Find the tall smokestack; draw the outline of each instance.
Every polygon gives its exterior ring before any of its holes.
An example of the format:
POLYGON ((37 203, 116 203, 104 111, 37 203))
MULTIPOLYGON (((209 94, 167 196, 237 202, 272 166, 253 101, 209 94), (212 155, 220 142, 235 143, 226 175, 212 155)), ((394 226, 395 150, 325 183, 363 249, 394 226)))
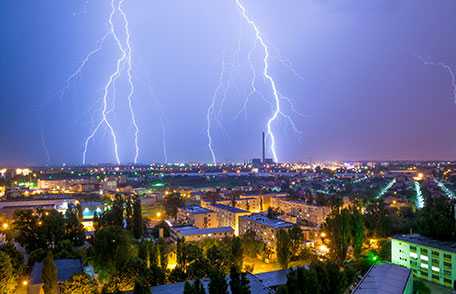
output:
POLYGON ((262 132, 262 162, 265 163, 265 134, 266 133, 262 132))

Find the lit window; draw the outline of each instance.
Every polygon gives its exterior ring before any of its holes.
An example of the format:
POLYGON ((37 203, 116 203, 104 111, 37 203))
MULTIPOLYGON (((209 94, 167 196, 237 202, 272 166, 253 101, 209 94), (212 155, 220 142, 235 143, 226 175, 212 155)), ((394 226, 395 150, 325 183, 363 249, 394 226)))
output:
POLYGON ((439 272, 440 270, 438 267, 432 266, 431 269, 432 267, 432 271, 439 272))
POLYGON ((422 255, 420 256, 421 260, 426 261, 430 260, 429 259, 428 256, 424 255, 422 255))
POLYGON ((413 252, 411 252, 410 255, 410 257, 415 258, 417 258, 417 254, 413 252))
POLYGON ((423 263, 422 262, 420 266, 423 268, 428 269, 428 264, 423 263))

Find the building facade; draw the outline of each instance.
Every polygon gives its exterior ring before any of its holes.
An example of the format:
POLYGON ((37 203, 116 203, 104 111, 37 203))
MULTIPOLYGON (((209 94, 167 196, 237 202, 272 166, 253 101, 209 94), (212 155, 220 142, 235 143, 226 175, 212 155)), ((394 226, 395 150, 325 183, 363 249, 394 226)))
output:
POLYGON ((218 227, 218 220, 216 212, 209 209, 198 206, 190 206, 192 207, 179 208, 177 215, 177 222, 181 224, 190 224, 198 228, 213 228, 218 227))
POLYGON ((295 216, 299 220, 304 220, 309 222, 315 225, 319 226, 324 222, 326 218, 331 212, 331 208, 326 206, 311 205, 304 202, 303 201, 286 199, 281 197, 279 198, 275 197, 271 199, 271 207, 279 210, 291 216, 295 216))
POLYGON ((392 238, 391 245, 391 259, 392 263, 406 267, 412 270, 414 276, 418 278, 442 285, 443 286, 456 289, 456 243, 452 243, 436 241, 417 234, 411 234, 409 235, 398 235, 392 238))
POLYGON ((235 236, 239 235, 239 218, 242 216, 249 215, 251 212, 234 207, 221 204, 214 204, 206 203, 206 207, 216 213, 217 218, 218 226, 223 227, 229 227, 233 228, 235 236))
POLYGON ((278 219, 272 219, 263 214, 253 214, 248 216, 244 216, 240 218, 239 231, 241 235, 251 231, 255 232, 257 237, 259 237, 268 247, 274 251, 276 246, 276 234, 278 230, 285 229, 290 229, 294 224, 278 219))

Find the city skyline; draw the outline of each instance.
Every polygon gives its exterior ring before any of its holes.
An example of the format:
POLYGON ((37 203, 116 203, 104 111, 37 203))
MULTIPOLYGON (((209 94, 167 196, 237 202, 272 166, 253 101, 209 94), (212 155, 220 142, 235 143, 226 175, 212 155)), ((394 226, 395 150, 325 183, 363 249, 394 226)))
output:
MULTIPOLYGON (((182 3, 177 1, 135 2, 114 0, 91 3, 76 0, 71 3, 31 3, 20 7, 9 0, 0 4, 0 15, 4 21, 1 31, 4 38, 0 60, 2 88, 0 92, 2 135, 0 139, 1 165, 81 165, 85 141, 101 119, 103 90, 121 52, 110 35, 104 43, 112 4, 121 6, 128 17, 131 47, 125 58, 130 62, 134 92, 131 97, 128 62, 116 84, 115 94, 109 87, 106 111, 118 136, 119 160, 122 164, 152 162, 213 162, 207 141, 208 117, 212 124, 211 135, 218 162, 242 162, 261 157, 261 133, 265 131, 275 108, 268 105, 275 100, 270 83, 263 82, 264 54, 250 20, 254 21, 270 51, 269 72, 277 86, 284 115, 273 123, 279 161, 362 160, 451 160, 456 158, 456 140, 454 122, 456 111, 454 79, 450 71, 456 68, 455 20, 452 16, 456 3, 448 0, 434 4, 407 0, 401 1, 289 1, 287 6, 268 1, 227 1, 207 4, 205 0, 182 3), (135 149, 135 125, 131 123, 133 108, 139 130, 139 155, 135 149), (243 18, 237 2, 245 5, 249 18, 243 18), (92 51, 89 62, 85 67, 78 67, 92 51), (252 95, 252 74, 256 77, 254 87, 259 92, 252 95), (216 101, 215 108, 209 113, 211 101, 216 101)), ((87 164, 116 163, 109 129, 103 126, 94 136, 87 149, 87 164)), ((121 48, 128 48, 127 35, 120 30, 125 26, 118 10, 113 24, 121 39, 121 48)), ((266 157, 275 157, 271 148, 267 148, 266 157)))

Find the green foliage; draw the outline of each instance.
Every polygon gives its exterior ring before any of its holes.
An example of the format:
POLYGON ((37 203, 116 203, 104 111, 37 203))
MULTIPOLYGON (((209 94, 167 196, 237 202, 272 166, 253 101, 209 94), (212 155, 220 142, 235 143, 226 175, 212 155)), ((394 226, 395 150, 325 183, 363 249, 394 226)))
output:
POLYGON ((106 226, 96 232, 95 237, 94 251, 95 257, 95 266, 109 272, 114 272, 118 269, 122 269, 122 266, 127 263, 130 259, 137 256, 138 252, 137 248, 133 242, 129 232, 117 226, 106 226))
POLYGON ((144 234, 144 223, 142 215, 141 205, 141 201, 139 197, 140 196, 135 196, 133 204, 133 214, 132 219, 133 217, 132 224, 132 228, 133 234, 136 239, 142 238, 144 234))
POLYGON ((230 270, 230 284, 229 282, 231 293, 234 294, 250 294, 250 290, 249 281, 245 273, 241 274, 235 266, 232 266, 230 270))
POLYGON ((84 228, 80 221, 79 210, 75 208, 69 208, 65 214, 65 239, 70 240, 74 246, 80 246, 84 243, 85 237, 84 228))
POLYGON ((428 197, 426 203, 425 207, 420 210, 418 214, 417 227, 419 233, 430 238, 445 241, 455 240, 456 236, 456 221, 454 217, 455 213, 454 208, 454 204, 448 198, 438 197, 428 197))
POLYGON ((265 249, 266 246, 256 234, 254 230, 250 230, 241 236, 241 238, 244 254, 249 257, 254 258, 262 254, 265 249))
POLYGON ((29 210, 16 211, 14 217, 14 228, 16 235, 15 239, 23 246, 25 247, 28 252, 32 252, 38 249, 58 251, 61 243, 66 240, 70 241, 72 246, 79 246, 83 244, 85 238, 84 229, 80 221, 77 208, 69 208, 64 216, 59 212, 55 210, 43 210, 39 209, 35 211, 29 210))
POLYGON ((15 275, 12 262, 10 256, 4 252, 0 251, 0 293, 5 294, 15 293, 15 290, 17 286, 16 279, 17 278, 15 275))
POLYGON ((23 275, 26 269, 25 267, 23 255, 19 252, 13 244, 14 243, 6 243, 0 246, 0 252, 7 254, 10 258, 13 269, 14 274, 17 278, 23 275))
POLYGON ((51 251, 49 251, 46 257, 43 262, 43 267, 42 272, 41 279, 43 283, 43 289, 45 294, 57 294, 58 292, 57 277, 57 269, 55 265, 53 256, 51 251))
POLYGON ((65 281, 60 287, 60 294, 89 294, 97 292, 97 288, 96 284, 88 275, 84 273, 79 273, 81 274, 76 274, 72 276, 69 280, 65 281))
POLYGON ((243 266, 243 257, 244 253, 241 239, 238 237, 234 237, 231 241, 231 257, 232 263, 239 271, 242 270, 243 266))
POLYGON ((330 263, 314 262, 307 268, 299 268, 289 272, 288 277, 287 284, 283 287, 279 289, 278 293, 309 294, 331 294, 344 293, 349 284, 345 275, 345 272, 339 269, 335 263, 330 263))
POLYGON ((209 290, 209 294, 226 294, 228 286, 225 278, 225 274, 224 273, 219 271, 216 271, 209 274, 210 281, 208 286, 209 290))
POLYGON ((282 268, 283 269, 287 269, 291 256, 291 242, 289 234, 286 230, 279 230, 276 234, 276 247, 277 259, 282 268))
POLYGON ((290 242, 290 249, 292 257, 296 257, 301 256, 301 254, 303 250, 304 236, 302 231, 299 226, 294 226, 288 231, 290 242))
POLYGON ((184 202, 180 194, 181 193, 173 193, 169 195, 168 195, 165 200, 165 208, 166 214, 170 217, 176 218, 178 210, 178 208, 183 206, 184 202))
POLYGON ((357 259, 360 256, 365 237, 365 229, 364 220, 362 214, 356 209, 352 209, 352 217, 351 224, 352 230, 351 235, 352 233, 352 243, 353 247, 354 255, 357 259))
POLYGON ((352 247, 356 258, 360 255, 365 236, 364 216, 356 209, 345 209, 335 208, 327 218, 323 227, 331 241, 330 244, 331 254, 335 260, 341 263, 346 259, 349 248, 352 247))

